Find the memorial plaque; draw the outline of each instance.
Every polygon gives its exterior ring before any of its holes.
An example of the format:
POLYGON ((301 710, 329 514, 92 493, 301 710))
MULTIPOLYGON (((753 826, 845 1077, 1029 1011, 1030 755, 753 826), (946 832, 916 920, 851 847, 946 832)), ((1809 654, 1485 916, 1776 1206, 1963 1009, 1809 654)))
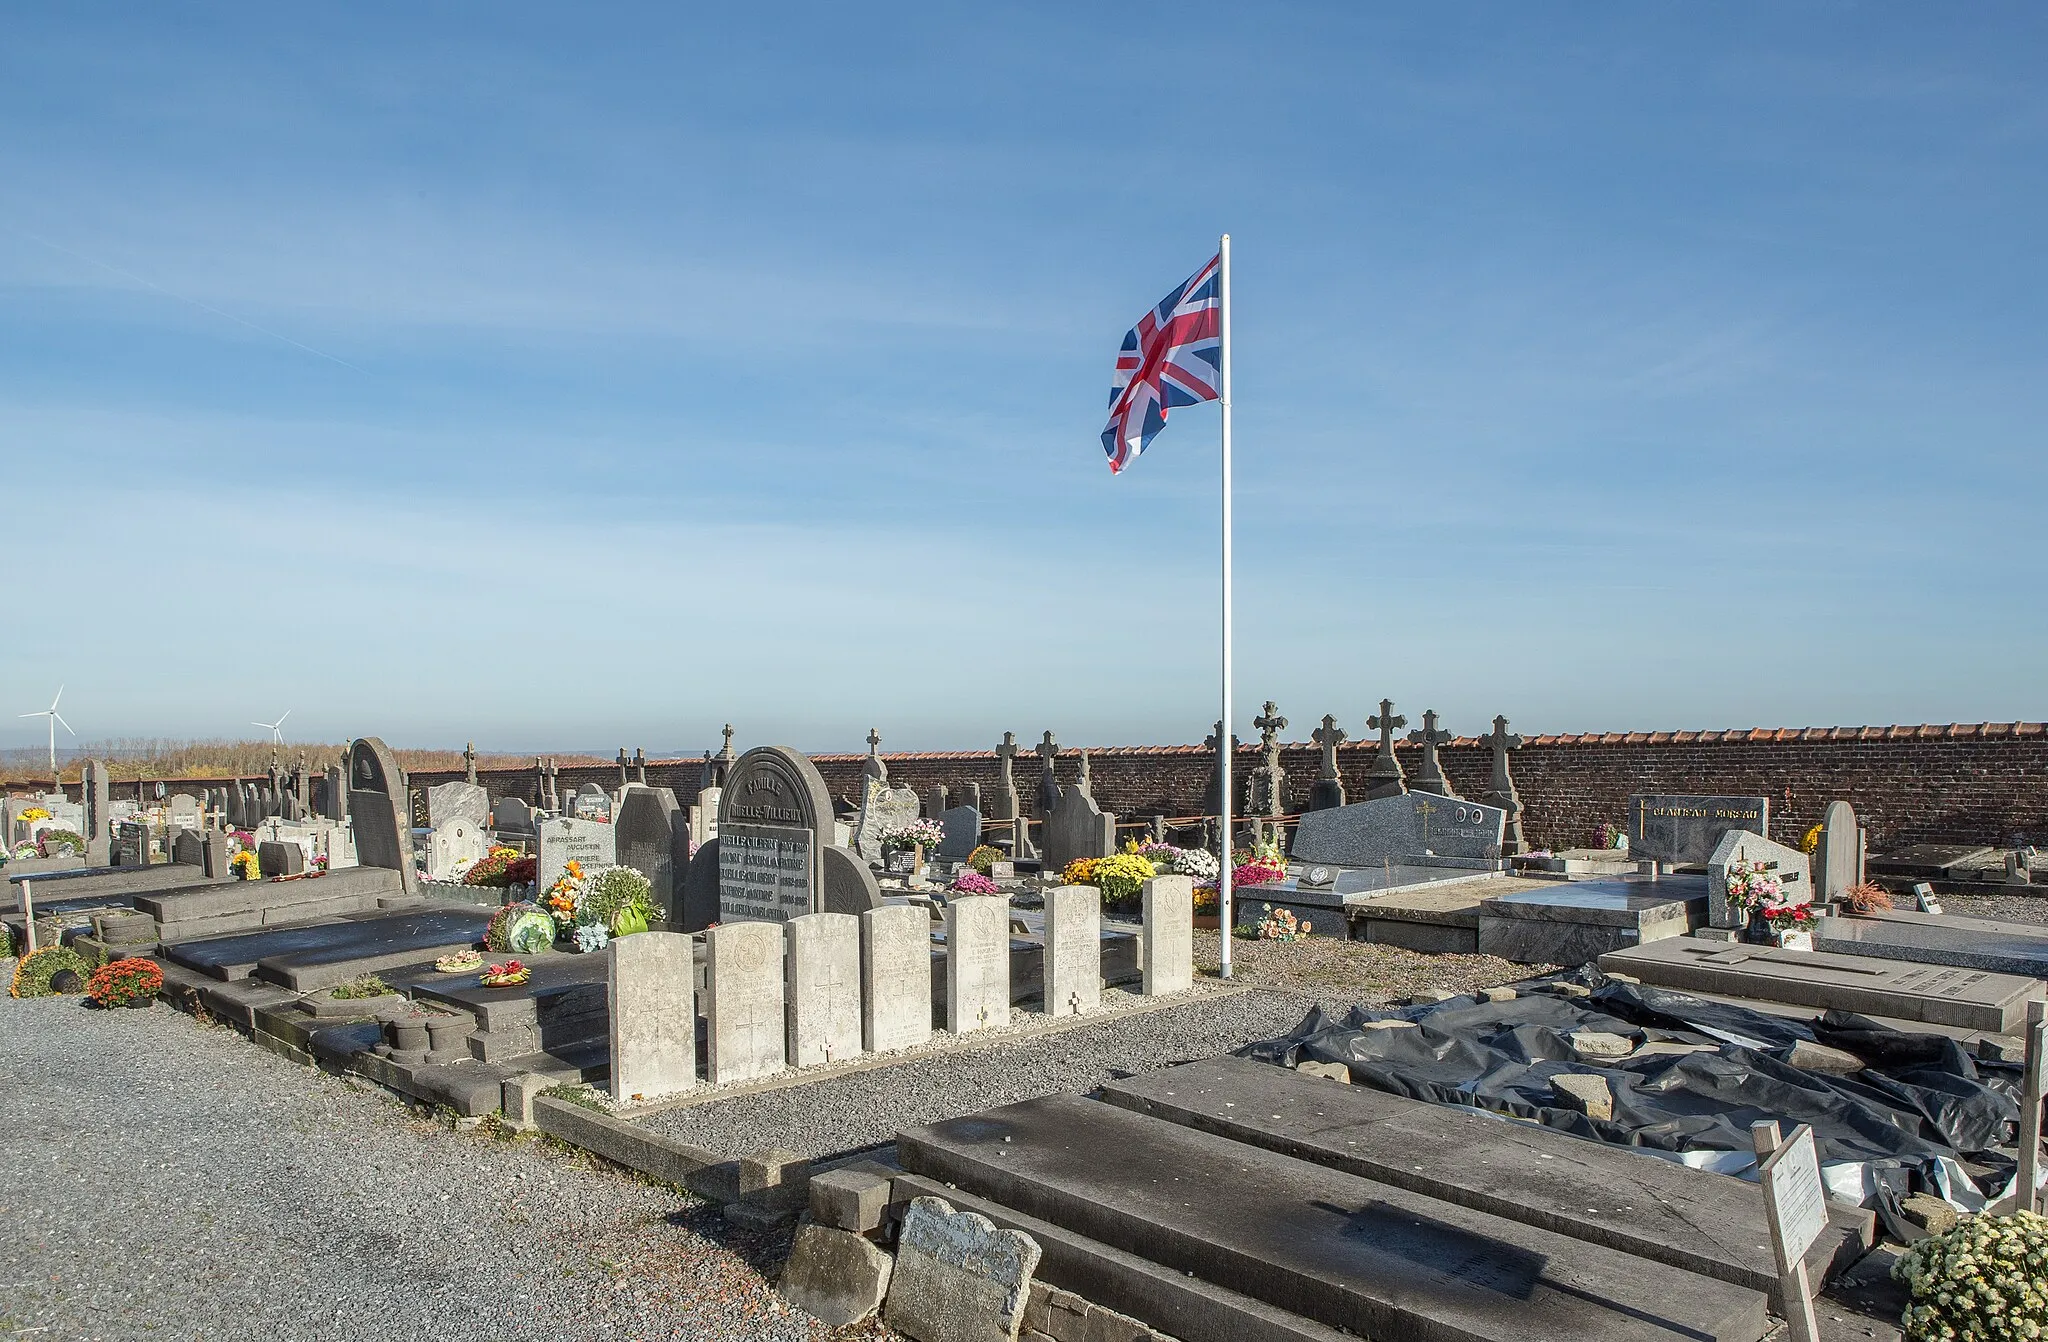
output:
POLYGON ((791 827, 749 825, 724 826, 718 844, 720 921, 782 921, 816 912, 817 868, 812 831, 791 827))
POLYGON ((833 819, 830 795, 814 765, 797 751, 771 746, 752 749, 733 763, 719 798, 717 853, 719 921, 780 921, 821 911, 822 849, 830 844, 833 819))
POLYGON ((537 891, 543 898, 562 875, 570 861, 576 861, 587 875, 616 864, 616 830, 611 824, 566 817, 542 820, 538 827, 537 891))
POLYGON ((1767 838, 1769 803, 1766 797, 1637 794, 1630 798, 1628 832, 1631 856, 1684 865, 1706 865, 1724 834, 1739 829, 1767 838))
POLYGON ((1799 1262, 1828 1226, 1827 1204, 1811 1127, 1802 1125, 1793 1136, 1764 1162, 1761 1173, 1767 1192, 1767 1210, 1777 1225, 1786 1261, 1799 1262))

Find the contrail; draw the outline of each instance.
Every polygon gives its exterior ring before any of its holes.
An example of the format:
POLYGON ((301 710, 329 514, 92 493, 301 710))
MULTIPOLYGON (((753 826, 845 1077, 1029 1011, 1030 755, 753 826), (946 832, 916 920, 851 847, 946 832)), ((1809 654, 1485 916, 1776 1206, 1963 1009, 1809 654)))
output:
POLYGON ((10 224, 0 224, 11 232, 31 241, 122 277, 166 297, 186 304, 367 376, 368 371, 338 357, 201 301, 168 289, 134 273, 53 242, 10 224))

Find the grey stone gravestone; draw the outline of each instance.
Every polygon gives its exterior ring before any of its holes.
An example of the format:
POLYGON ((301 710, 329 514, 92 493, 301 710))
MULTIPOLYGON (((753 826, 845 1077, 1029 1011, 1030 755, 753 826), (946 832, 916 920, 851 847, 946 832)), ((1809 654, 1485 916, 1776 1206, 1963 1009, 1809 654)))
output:
POLYGON ((950 861, 964 861, 979 843, 982 820, 979 810, 975 806, 967 805, 947 809, 938 817, 945 833, 944 837, 935 855, 940 859, 950 861))
POLYGON ((299 875, 305 871, 305 857, 303 849, 296 843, 283 841, 264 840, 258 844, 258 860, 260 873, 266 877, 299 875))
POLYGON ((1765 797, 1639 794, 1629 798, 1628 838, 1631 856, 1679 865, 1702 866, 1710 861, 1724 834, 1737 829, 1768 838, 1769 800, 1765 797))
POLYGON ((1061 749, 1048 729, 1034 752, 1041 758, 1041 773, 1037 790, 1038 813, 1041 817, 1048 816, 1057 807, 1061 793, 1054 766, 1061 749))
POLYGON ((1827 806, 1823 819, 1819 846, 1814 855, 1815 898, 1831 900, 1839 898, 1861 879, 1862 842, 1855 814, 1849 803, 1838 800, 1827 806))
POLYGON ((944 784, 937 784, 927 789, 924 807, 924 813, 927 817, 935 820, 940 818, 948 807, 950 792, 944 784))
POLYGON ((857 915, 867 910, 882 907, 884 898, 874 871, 851 850, 839 845, 827 845, 822 852, 823 895, 820 903, 823 912, 857 915))
POLYGON ((1109 856, 1116 851, 1115 815, 1102 811, 1079 785, 1061 789, 1059 804, 1046 821, 1044 839, 1044 861, 1047 872, 1057 872, 1074 859, 1109 856))
POLYGON ((930 917, 922 906, 908 904, 876 907, 861 914, 861 985, 863 1045, 868 1052, 883 1052, 922 1045, 930 1039, 932 1031, 932 953, 930 917))
POLYGON ((1008 900, 997 896, 960 896, 949 901, 945 913, 947 981, 947 1027, 954 1035, 1008 1026, 1010 1009, 1010 924, 1008 900))
POLYGON ((648 1099, 689 1090, 696 1085, 693 939, 681 934, 651 931, 614 939, 607 948, 611 1091, 614 1100, 648 1099))
POLYGON ((1405 793, 1407 788, 1393 740, 1394 732, 1407 725, 1407 717, 1393 713, 1393 701, 1384 698, 1380 704, 1380 712, 1368 718, 1368 728, 1380 732, 1379 748, 1369 773, 1366 800, 1376 800, 1405 793))
POLYGON ((771 746, 752 749, 734 763, 721 797, 718 838, 713 841, 718 861, 719 921, 758 920, 780 921, 818 911, 822 883, 822 850, 830 845, 834 822, 830 795, 815 766, 797 751, 771 746))
POLYGON ((609 820, 612 813, 612 798, 602 787, 594 783, 585 783, 579 787, 575 795, 572 810, 577 818, 592 820, 609 820))
POLYGON ((1193 986, 1193 878, 1185 876, 1161 876, 1145 881, 1142 888, 1142 915, 1145 934, 1139 949, 1143 994, 1149 996, 1168 994, 1193 986))
POLYGON ((863 860, 878 865, 883 859, 882 838, 885 833, 919 819, 919 803, 915 792, 908 788, 889 786, 884 779, 868 778, 864 784, 863 800, 853 836, 853 847, 863 860))
POLYGON ((110 778, 105 764, 95 759, 87 759, 81 767, 81 802, 84 810, 83 835, 87 842, 86 862, 90 865, 103 865, 110 859, 111 820, 110 778))
POLYGON ((474 828, 481 830, 487 826, 490 816, 489 798, 485 789, 473 783, 456 781, 437 785, 427 790, 428 826, 438 828, 455 819, 467 820, 474 828))
POLYGON ((1018 1337, 1031 1280, 1042 1253, 1040 1245, 1022 1231, 998 1228, 983 1215, 956 1210, 939 1197, 914 1197, 900 1229, 896 1263, 884 1310, 884 1319, 898 1334, 938 1342, 994 1342, 1018 1337))
POLYGON ((1045 892, 1043 1003, 1046 1014, 1054 1016, 1082 1014, 1099 1006, 1101 986, 1101 892, 1093 886, 1061 886, 1045 892))
POLYGON ((331 820, 338 822, 347 819, 347 790, 344 784, 344 769, 339 765, 332 765, 326 771, 326 800, 325 815, 331 820))
POLYGON ((1740 830, 1724 832, 1708 861, 1708 923, 1715 928, 1743 928, 1748 922, 1748 912, 1729 905, 1727 890, 1727 869, 1738 860, 1761 865, 1777 876, 1782 888, 1777 902, 1787 904, 1811 904, 1814 893, 1808 858, 1803 852, 1740 830))
POLYGON ((390 869, 399 873, 403 893, 408 897, 418 894, 418 882, 412 855, 409 818, 405 811, 407 793, 406 778, 390 751, 379 738, 361 738, 352 744, 349 755, 349 807, 359 865, 390 869))
POLYGON ((499 800, 492 812, 492 828, 501 833, 512 834, 528 834, 534 831, 533 811, 523 799, 515 797, 506 797, 499 800))
POLYGON ((174 793, 168 798, 166 806, 169 824, 172 830, 198 830, 202 824, 202 813, 198 798, 188 793, 174 793))
POLYGON ((767 922, 729 922, 708 929, 703 935, 706 952, 705 1014, 707 1019, 707 1074, 713 1085, 746 1080, 783 1071, 785 1064, 785 1011, 782 928, 767 922))
POLYGON ((675 832, 680 820, 680 808, 670 788, 634 783, 627 786, 613 823, 616 864, 637 870, 650 881, 653 904, 666 915, 676 908, 675 832))
POLYGON ((204 841, 199 831, 191 829, 182 829, 175 832, 171 842, 171 860, 177 864, 200 867, 204 860, 204 841))
POLYGON ((689 865, 684 877, 680 914, 672 916, 672 924, 685 932, 698 932, 721 920, 719 840, 714 838, 699 846, 691 855, 689 865))
POLYGON ((1440 728, 1438 717, 1434 710, 1426 710, 1423 716, 1423 727, 1409 733, 1408 742, 1423 746, 1423 758, 1412 789, 1454 799, 1458 796, 1442 769, 1438 753, 1438 748, 1452 739, 1451 732, 1440 728))
POLYGON ((225 832, 213 830, 205 834, 201 865, 204 875, 211 880, 224 881, 231 879, 233 874, 229 865, 230 860, 229 839, 225 832))
POLYGON ((616 827, 608 823, 571 817, 558 817, 541 821, 537 827, 538 843, 536 893, 543 898, 564 873, 570 861, 576 861, 588 875, 617 864, 616 827))
POLYGON ((787 1012, 786 1054, 789 1064, 798 1068, 842 1061, 862 1053, 861 956, 861 922, 856 915, 826 912, 799 916, 784 923, 787 1012))
POLYGON ((1498 859, 1506 813, 1497 808, 1422 792, 1410 792, 1303 815, 1296 828, 1289 853, 1295 860, 1306 863, 1369 867, 1424 855, 1471 860, 1498 859))
POLYGON ((1498 714, 1494 720, 1493 731, 1486 740, 1492 748, 1492 771, 1489 789, 1484 801, 1501 809, 1505 815, 1502 848, 1504 854, 1524 854, 1530 850, 1522 826, 1522 804, 1510 770, 1510 753, 1523 745, 1523 737, 1508 731, 1508 719, 1498 714))

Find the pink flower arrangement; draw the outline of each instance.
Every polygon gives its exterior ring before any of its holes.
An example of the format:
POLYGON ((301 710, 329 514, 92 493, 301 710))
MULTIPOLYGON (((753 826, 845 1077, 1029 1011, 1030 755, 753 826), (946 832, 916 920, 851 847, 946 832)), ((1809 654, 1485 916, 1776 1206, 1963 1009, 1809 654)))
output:
POLYGON ((1233 871, 1232 882, 1234 887, 1249 887, 1273 883, 1286 878, 1285 864, 1269 858, 1261 857, 1237 866, 1233 871))
POLYGON ((949 887, 952 892, 968 895, 995 895, 1001 893, 1000 888, 992 878, 969 869, 956 877, 949 887))

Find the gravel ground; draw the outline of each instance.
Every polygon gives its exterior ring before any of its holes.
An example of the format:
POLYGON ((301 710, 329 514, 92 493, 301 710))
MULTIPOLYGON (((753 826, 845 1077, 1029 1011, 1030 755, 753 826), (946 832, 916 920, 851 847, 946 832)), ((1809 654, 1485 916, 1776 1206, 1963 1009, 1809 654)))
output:
POLYGON ((945 1053, 802 1085, 650 1114, 639 1121, 649 1128, 732 1157, 776 1145, 816 1158, 890 1141, 899 1129, 1059 1092, 1085 1091, 1115 1077, 1152 1071, 1177 1062, 1209 1058, 1253 1041, 1284 1035, 1300 1022, 1308 1005, 1296 996, 1261 991, 1213 998, 1035 1038, 945 1053))
MULTIPOLYGON (((1326 1008, 1340 1012, 1355 1004, 1382 1005, 1399 1003, 1428 988, 1462 993, 1517 982, 1557 971, 1554 966, 1516 964, 1496 957, 1473 954, 1427 954, 1379 944, 1312 936, 1296 942, 1261 941, 1240 937, 1232 942, 1233 981, 1257 985, 1321 1002, 1326 1008)), ((1199 973, 1213 975, 1219 970, 1220 940, 1216 931, 1195 932, 1195 958, 1199 973)))
MULTIPOLYGON (((2048 899, 2038 895, 1986 896, 1943 895, 1938 897, 1945 913, 1957 916, 2010 922, 2048 925, 2048 899)), ((1911 896, 1894 896, 1895 906, 1903 908, 1911 908, 1911 896)))
POLYGON ((0 1213, 0 1336, 46 1339, 199 1338, 504 1340, 576 1338, 805 1339, 894 1336, 876 1325, 834 1334, 782 1302, 767 1283, 787 1242, 739 1235, 701 1204, 565 1149, 450 1132, 379 1093, 284 1061, 223 1028, 204 1026, 162 1004, 145 1011, 90 1012, 76 999, 0 1000, 0 1164, 9 1170, 0 1213))

